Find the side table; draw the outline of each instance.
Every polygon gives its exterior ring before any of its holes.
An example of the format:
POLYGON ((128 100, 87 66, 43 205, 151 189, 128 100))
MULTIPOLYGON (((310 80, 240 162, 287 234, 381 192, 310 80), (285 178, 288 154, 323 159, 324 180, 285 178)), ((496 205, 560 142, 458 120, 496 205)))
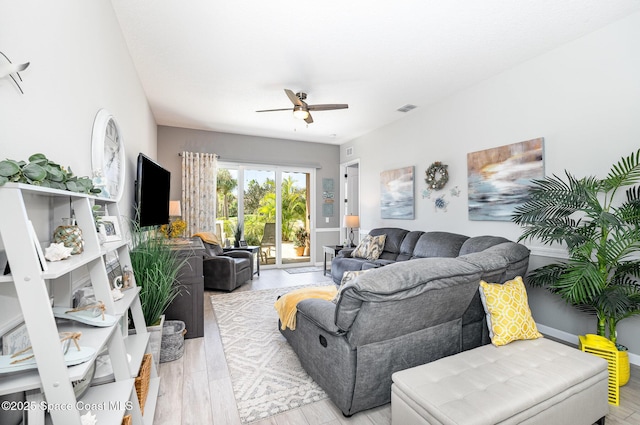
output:
POLYGON ((323 275, 327 276, 326 275, 329 270, 327 270, 327 255, 331 255, 330 259, 332 259, 345 247, 342 245, 326 245, 324 247, 323 245, 324 257, 323 275))
POLYGON ((260 260, 258 256, 260 247, 258 246, 248 246, 244 247, 223 247, 223 252, 236 251, 246 251, 251 252, 254 258, 254 262, 256 266, 254 270, 254 275, 260 276, 260 260))

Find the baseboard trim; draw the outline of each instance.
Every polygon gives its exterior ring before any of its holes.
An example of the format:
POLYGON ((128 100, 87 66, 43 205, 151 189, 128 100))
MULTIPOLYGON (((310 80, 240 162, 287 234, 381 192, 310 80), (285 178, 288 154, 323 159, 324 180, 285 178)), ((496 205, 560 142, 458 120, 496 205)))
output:
MULTIPOLYGON (((537 327, 540 332, 551 337, 577 346, 578 342, 578 336, 570 333, 546 326, 545 325, 537 324, 537 327)), ((628 354, 630 364, 640 366, 640 355, 634 354, 630 352, 628 354)))
POLYGON ((533 255, 544 257, 563 259, 568 259, 568 253, 565 248, 543 246, 527 245, 525 244, 530 251, 532 256, 533 255))

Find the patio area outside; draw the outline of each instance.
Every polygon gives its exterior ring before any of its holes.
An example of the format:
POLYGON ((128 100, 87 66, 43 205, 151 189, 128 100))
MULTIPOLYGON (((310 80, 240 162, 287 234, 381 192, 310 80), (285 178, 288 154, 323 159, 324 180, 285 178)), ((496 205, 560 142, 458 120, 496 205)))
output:
POLYGON ((272 170, 256 170, 241 168, 222 168, 217 171, 217 213, 216 232, 223 243, 232 244, 238 240, 242 240, 250 246, 260 246, 260 265, 283 265, 310 262, 309 250, 310 244, 309 236, 310 224, 308 212, 310 208, 309 201, 310 173, 298 172, 281 172, 281 179, 276 179, 276 173, 272 170), (281 262, 277 263, 276 252, 279 246, 281 262))
MULTIPOLYGON (((310 263, 310 257, 308 254, 300 256, 297 255, 294 244, 291 242, 282 242, 282 264, 284 265, 288 264, 305 263, 310 263)), ((267 264, 275 264, 275 259, 271 259, 267 264)))

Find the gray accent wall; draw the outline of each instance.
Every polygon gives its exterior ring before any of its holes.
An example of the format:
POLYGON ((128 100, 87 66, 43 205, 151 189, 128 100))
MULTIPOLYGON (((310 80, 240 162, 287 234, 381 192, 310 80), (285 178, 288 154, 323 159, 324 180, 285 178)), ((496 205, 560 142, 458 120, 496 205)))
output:
MULTIPOLYGON (((498 235, 516 240, 522 230, 510 222, 468 220, 466 153, 538 138, 544 137, 545 173, 562 175, 565 168, 579 176, 595 175, 603 178, 612 164, 640 148, 640 52, 640 13, 636 13, 473 86, 463 87, 453 96, 443 99, 404 99, 403 102, 417 104, 418 108, 408 113, 402 120, 341 145, 341 163, 360 158, 361 226, 363 232, 382 226, 396 226, 414 230, 444 230, 474 236, 488 234, 498 235), (408 166, 415 166, 415 220, 382 220, 380 214, 380 172, 408 166), (446 211, 434 209, 434 198, 423 198, 425 170, 436 160, 448 164, 449 182, 440 193, 448 203, 446 211), (459 197, 452 196, 450 189, 457 186, 462 192, 459 197), (349 147, 353 154, 347 156, 349 147)), ((544 290, 530 290, 530 300, 535 320, 562 337, 570 337, 597 329, 595 319, 578 312, 544 290)), ((640 360, 640 319, 634 318, 621 322, 618 332, 620 342, 628 346, 636 361, 640 360)), ((531 265, 535 266, 549 260, 549 253, 532 243, 533 255, 531 265)))
POLYGON ((322 245, 339 243, 340 237, 339 228, 341 224, 339 217, 339 146, 335 145, 268 138, 165 126, 158 126, 158 141, 157 146, 159 163, 171 171, 171 199, 181 199, 181 160, 178 154, 183 151, 215 153, 220 156, 220 162, 238 162, 312 168, 316 169, 315 194, 315 212, 316 228, 323 230, 315 236, 315 257, 312 262, 322 262, 322 245), (333 178, 336 196, 333 217, 329 217, 328 223, 322 215, 322 178, 333 178))

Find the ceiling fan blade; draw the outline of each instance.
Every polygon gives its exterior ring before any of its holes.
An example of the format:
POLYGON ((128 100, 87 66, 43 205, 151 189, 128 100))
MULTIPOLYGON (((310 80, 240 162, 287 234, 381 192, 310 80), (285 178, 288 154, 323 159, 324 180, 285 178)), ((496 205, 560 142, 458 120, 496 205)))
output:
POLYGON ((288 89, 284 89, 285 92, 290 100, 293 104, 298 106, 302 106, 306 105, 306 103, 299 99, 294 92, 288 89))
POLYGON ((258 112, 265 112, 282 111, 291 111, 294 109, 292 108, 284 108, 280 109, 276 109, 262 110, 255 111, 258 112))
POLYGON ((304 121, 308 124, 309 124, 313 123, 313 119, 311 115, 309 114, 307 118, 306 117, 304 121))
POLYGON ((348 108, 348 104, 317 104, 315 105, 308 105, 308 110, 312 111, 324 111, 329 110, 346 109, 348 108))

